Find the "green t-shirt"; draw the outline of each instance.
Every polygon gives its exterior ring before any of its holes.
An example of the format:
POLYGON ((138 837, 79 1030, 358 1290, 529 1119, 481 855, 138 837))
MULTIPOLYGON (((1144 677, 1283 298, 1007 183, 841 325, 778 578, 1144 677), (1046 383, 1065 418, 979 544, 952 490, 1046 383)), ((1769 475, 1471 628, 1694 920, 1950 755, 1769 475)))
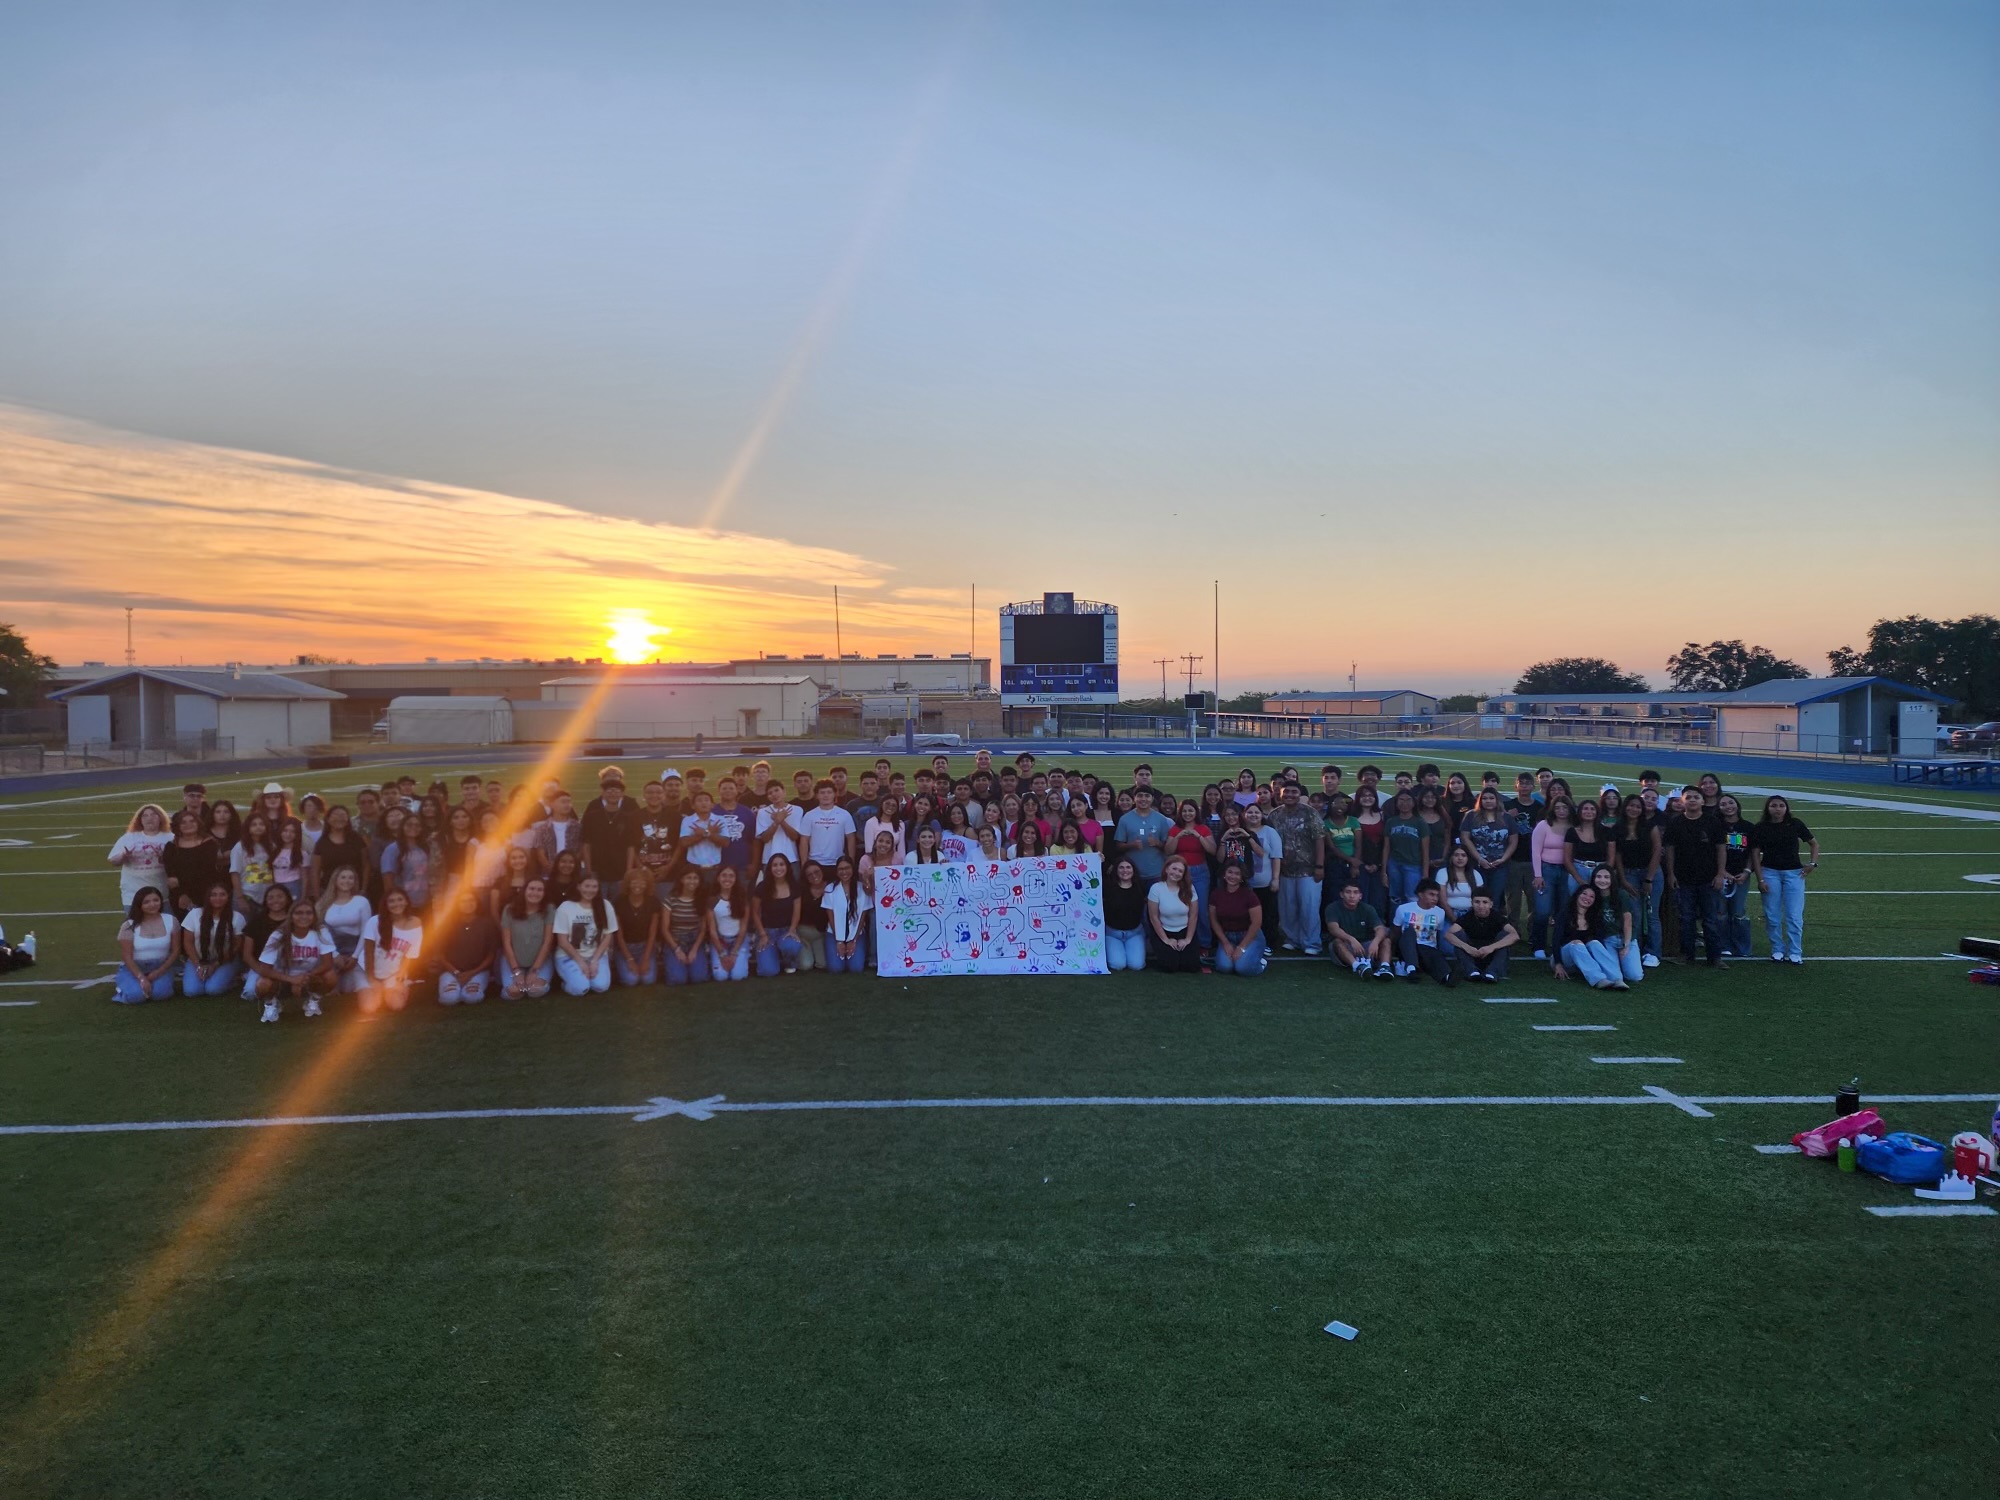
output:
POLYGON ((1342 902, 1337 901, 1325 909, 1325 921, 1364 945, 1371 941, 1378 927, 1383 925, 1377 911, 1365 901, 1350 909, 1342 902))
POLYGON ((1422 861, 1422 843, 1429 833, 1429 826, 1414 814, 1407 818, 1392 818, 1384 825, 1389 859, 1400 864, 1415 865, 1422 861))
POLYGON ((1345 819, 1337 821, 1330 819, 1324 819, 1329 856, 1351 861, 1355 855, 1359 821, 1351 816, 1345 819))

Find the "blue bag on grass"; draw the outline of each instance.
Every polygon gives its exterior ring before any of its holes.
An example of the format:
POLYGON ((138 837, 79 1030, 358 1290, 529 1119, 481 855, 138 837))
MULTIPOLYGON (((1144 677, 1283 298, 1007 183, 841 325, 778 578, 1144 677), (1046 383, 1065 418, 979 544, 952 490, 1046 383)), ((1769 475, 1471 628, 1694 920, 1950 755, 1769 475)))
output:
POLYGON ((1862 1144, 1857 1150, 1857 1164, 1862 1170, 1899 1185, 1935 1185, 1943 1176, 1946 1164, 1944 1148, 1935 1141, 1907 1132, 1893 1132, 1880 1139, 1862 1144))

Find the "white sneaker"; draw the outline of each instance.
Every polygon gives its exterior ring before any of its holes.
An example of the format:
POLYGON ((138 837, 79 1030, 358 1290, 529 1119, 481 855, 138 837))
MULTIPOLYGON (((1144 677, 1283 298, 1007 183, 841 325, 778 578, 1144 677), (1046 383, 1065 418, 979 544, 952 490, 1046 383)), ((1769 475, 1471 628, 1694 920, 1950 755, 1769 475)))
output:
POLYGON ((1801 954, 1790 954, 1787 959, 1788 963, 1795 966, 1804 966, 1805 960, 1801 954))
POLYGON ((321 1005, 317 997, 309 995, 304 1002, 303 1015, 309 1018, 316 1018, 322 1015, 321 1005))
POLYGON ((1538 960, 1546 960, 1548 955, 1545 949, 1538 948, 1533 951, 1533 957, 1538 960))
POLYGON ((35 958, 37 951, 37 941, 36 934, 32 931, 28 931, 18 946, 18 951, 26 954, 31 960, 35 958))
POLYGON ((274 1000, 268 1000, 264 1005, 260 1019, 265 1023, 276 1023, 280 1017, 280 1009, 278 1003, 274 1000))
POLYGON ((1409 966, 1404 961, 1398 960, 1393 963, 1393 972, 1395 977, 1402 978, 1407 976, 1409 972, 1409 966))
POLYGON ((1659 967, 1659 959, 1657 955, 1649 953, 1643 956, 1642 961, 1642 967, 1649 969, 1655 969, 1659 967))
POLYGON ((1351 966, 1352 971, 1357 974, 1364 975, 1370 972, 1371 966, 1366 957, 1355 960, 1351 966))

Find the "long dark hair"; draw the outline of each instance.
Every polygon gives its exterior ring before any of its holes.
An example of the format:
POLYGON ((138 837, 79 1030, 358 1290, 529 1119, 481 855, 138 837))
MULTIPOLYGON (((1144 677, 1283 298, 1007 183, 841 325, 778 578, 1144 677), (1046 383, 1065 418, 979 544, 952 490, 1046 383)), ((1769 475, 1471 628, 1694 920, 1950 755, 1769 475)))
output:
POLYGON ((234 937, 233 889, 227 881, 213 880, 204 890, 200 909, 201 919, 198 933, 197 956, 200 960, 219 963, 224 960, 216 940, 218 912, 211 899, 217 890, 223 893, 225 901, 219 914, 223 924, 223 934, 228 937, 234 937))
POLYGON ((1562 945, 1574 939, 1577 930, 1577 917, 1582 898, 1586 895, 1592 897, 1585 919, 1585 927, 1590 938, 1601 939, 1607 930, 1606 903, 1592 885, 1586 884, 1571 894, 1565 905, 1561 933, 1561 943, 1554 945, 1558 951, 1562 945))
POLYGON ((552 917, 548 899, 548 883, 542 876, 530 874, 512 893, 507 908, 509 915, 516 920, 524 920, 529 914, 526 891, 529 885, 539 883, 543 885, 542 916, 552 917))
POLYGON ((163 919, 167 917, 166 894, 157 886, 147 885, 140 888, 133 898, 128 908, 127 921, 136 930, 139 924, 145 918, 141 907, 149 894, 159 897, 161 905, 159 914, 163 919))

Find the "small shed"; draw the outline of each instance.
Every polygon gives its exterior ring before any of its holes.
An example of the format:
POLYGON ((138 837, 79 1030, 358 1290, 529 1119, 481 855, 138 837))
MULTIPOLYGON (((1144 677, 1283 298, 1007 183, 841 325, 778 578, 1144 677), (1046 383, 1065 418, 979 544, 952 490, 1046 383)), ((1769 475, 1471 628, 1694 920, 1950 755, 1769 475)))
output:
POLYGON ((68 742, 72 747, 107 744, 145 749, 206 750, 255 755, 328 743, 331 738, 330 705, 343 694, 272 673, 241 670, 133 667, 49 694, 67 708, 68 742))
POLYGON ((396 744, 446 745, 487 745, 509 743, 514 739, 513 707, 505 696, 399 696, 391 700, 387 712, 389 742, 396 744))

